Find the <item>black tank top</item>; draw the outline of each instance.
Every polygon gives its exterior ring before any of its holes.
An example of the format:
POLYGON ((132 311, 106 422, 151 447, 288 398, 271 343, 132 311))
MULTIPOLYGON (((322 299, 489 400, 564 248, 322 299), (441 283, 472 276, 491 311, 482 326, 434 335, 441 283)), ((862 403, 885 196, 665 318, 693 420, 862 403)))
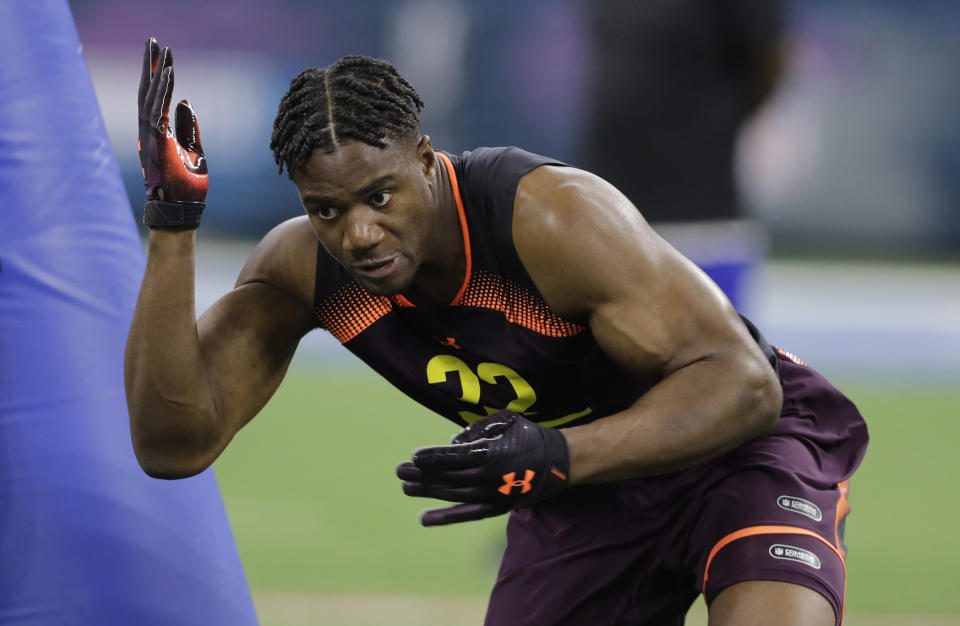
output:
POLYGON ((512 222, 516 187, 521 177, 541 165, 562 163, 515 148, 482 148, 459 156, 438 153, 449 174, 464 230, 468 274, 458 296, 446 307, 416 307, 401 296, 383 297, 369 294, 342 266, 318 246, 315 308, 318 325, 330 332, 348 349, 410 397, 461 426, 499 409, 510 408, 545 426, 578 425, 625 409, 649 388, 615 364, 601 351, 587 326, 558 315, 547 306, 523 266, 513 245, 512 222))

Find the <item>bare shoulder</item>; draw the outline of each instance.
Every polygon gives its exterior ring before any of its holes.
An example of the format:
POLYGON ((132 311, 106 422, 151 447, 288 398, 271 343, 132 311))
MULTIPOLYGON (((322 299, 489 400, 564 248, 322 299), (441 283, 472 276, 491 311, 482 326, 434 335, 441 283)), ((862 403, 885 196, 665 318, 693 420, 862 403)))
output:
POLYGON ((283 222, 269 231, 257 245, 238 276, 236 287, 252 283, 265 283, 279 289, 306 306, 312 308, 318 241, 315 233, 306 216, 299 216, 283 222))
POLYGON ((668 372, 709 353, 717 353, 726 345, 748 346, 750 339, 732 307, 719 289, 697 268, 652 230, 640 213, 617 189, 593 174, 573 168, 548 166, 535 169, 520 180, 515 200, 513 237, 518 255, 548 305, 558 313, 588 321, 596 339, 606 353, 633 372, 668 372))
POLYGON ((673 252, 649 226, 635 207, 613 186, 591 173, 571 167, 545 166, 534 170, 522 178, 518 186, 514 210, 514 241, 522 261, 550 305, 560 312, 575 315, 589 315, 591 304, 609 297, 607 291, 624 282, 636 284, 648 267, 658 264, 660 258, 673 252))

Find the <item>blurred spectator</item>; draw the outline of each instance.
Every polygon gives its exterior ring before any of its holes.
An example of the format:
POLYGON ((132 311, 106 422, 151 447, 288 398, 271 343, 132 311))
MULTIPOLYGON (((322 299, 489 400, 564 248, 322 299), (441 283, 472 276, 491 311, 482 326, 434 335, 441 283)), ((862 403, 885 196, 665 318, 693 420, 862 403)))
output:
POLYGON ((619 188, 667 240, 704 269, 740 309, 750 307, 745 301, 749 268, 765 254, 765 229, 747 218, 736 188, 733 162, 739 127, 772 92, 784 65, 784 10, 779 0, 649 0, 642 2, 590 0, 588 7, 594 42, 593 104, 585 126, 585 169, 595 172, 619 188))

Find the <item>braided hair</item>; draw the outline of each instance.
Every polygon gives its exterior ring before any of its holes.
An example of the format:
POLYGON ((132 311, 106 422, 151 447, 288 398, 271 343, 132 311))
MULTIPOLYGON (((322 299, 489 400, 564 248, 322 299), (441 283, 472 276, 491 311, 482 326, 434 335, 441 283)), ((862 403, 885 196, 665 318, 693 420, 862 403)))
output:
POLYGON ((273 129, 270 146, 281 174, 285 165, 289 175, 307 162, 315 149, 331 153, 345 140, 357 140, 379 148, 387 147, 386 138, 401 138, 414 133, 419 134, 419 112, 423 105, 418 93, 397 71, 393 65, 385 61, 358 55, 346 56, 327 68, 307 68, 291 81, 289 90, 281 100, 273 129))

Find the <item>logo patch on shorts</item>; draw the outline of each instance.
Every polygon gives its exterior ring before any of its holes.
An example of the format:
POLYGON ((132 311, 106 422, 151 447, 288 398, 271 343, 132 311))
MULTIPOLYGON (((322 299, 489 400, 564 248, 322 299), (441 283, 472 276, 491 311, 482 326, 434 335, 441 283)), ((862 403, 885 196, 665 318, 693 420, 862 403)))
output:
POLYGON ((804 515, 818 522, 822 520, 822 513, 819 507, 810 501, 792 496, 783 495, 778 497, 777 504, 782 508, 786 510, 804 515))
POLYGON ((798 562, 806 565, 818 570, 821 568, 821 562, 817 555, 807 550, 797 547, 780 544, 775 544, 770 546, 769 553, 773 558, 798 562))

